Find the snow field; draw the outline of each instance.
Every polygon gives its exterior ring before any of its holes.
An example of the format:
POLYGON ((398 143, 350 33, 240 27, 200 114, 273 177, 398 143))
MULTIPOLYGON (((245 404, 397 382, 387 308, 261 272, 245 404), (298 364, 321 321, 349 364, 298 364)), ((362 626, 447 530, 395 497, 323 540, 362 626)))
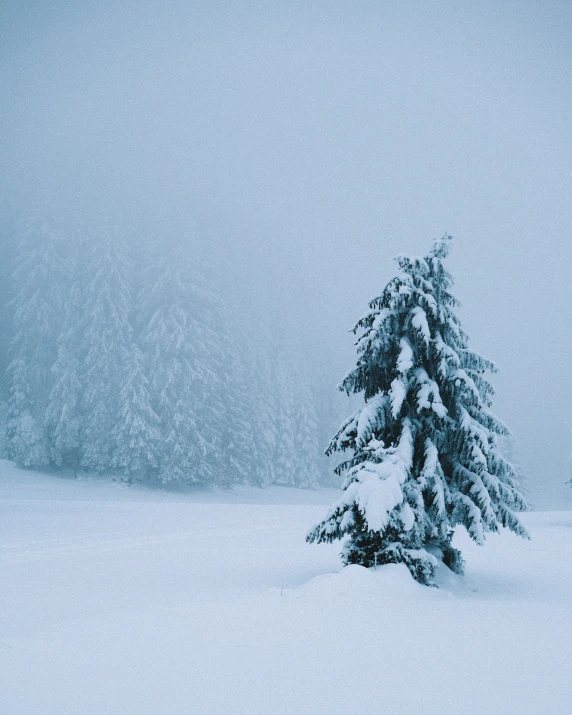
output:
POLYGON ((404 566, 385 566, 374 571, 355 566, 340 570, 339 545, 306 545, 304 533, 320 519, 335 498, 333 491, 303 492, 297 490, 240 488, 232 492, 165 493, 85 479, 76 481, 19 471, 4 461, 0 464, 0 711, 4 715, 322 715, 334 713, 404 715, 428 714, 559 715, 572 711, 572 688, 569 672, 572 655, 572 512, 531 513, 523 516, 533 540, 529 543, 508 533, 489 537, 484 548, 474 547, 464 532, 455 538, 468 563, 464 580, 443 571, 440 590, 415 584, 404 566))

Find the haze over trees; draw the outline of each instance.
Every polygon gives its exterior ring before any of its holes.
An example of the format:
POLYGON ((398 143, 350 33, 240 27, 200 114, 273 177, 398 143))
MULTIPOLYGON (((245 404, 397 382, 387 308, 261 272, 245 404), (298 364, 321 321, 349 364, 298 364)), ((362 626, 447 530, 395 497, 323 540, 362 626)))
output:
POLYGON ((318 0, 311 2, 112 0, 101 2, 3 0, 0 4, 0 616, 0 715, 379 715, 565 715, 572 711, 572 445, 572 335, 568 328, 572 303, 572 2, 318 0))
POLYGON ((443 264, 451 249, 451 236, 443 236, 425 257, 397 256, 399 274, 388 283, 381 295, 370 302, 368 311, 357 323, 353 331, 359 334, 357 364, 339 386, 348 394, 363 394, 364 405, 347 419, 329 444, 329 453, 350 451, 350 456, 338 465, 336 472, 346 474, 343 495, 307 537, 310 542, 328 542, 348 536, 342 555, 344 563, 370 566, 403 562, 417 581, 432 585, 440 561, 456 573, 463 573, 463 558, 450 542, 456 526, 464 526, 475 543, 482 545, 486 532, 496 532, 503 525, 524 538, 528 534, 513 512, 528 508, 517 487, 517 471, 500 453, 497 439, 510 434, 504 424, 491 412, 493 389, 485 374, 496 370, 495 365, 469 348, 468 339, 454 311, 458 303, 451 293, 453 281, 443 264))
POLYGON ((73 231, 56 229, 56 221, 42 218, 17 234, 11 282, 13 331, 10 344, 9 399, 2 412, 4 453, 21 466, 117 474, 127 481, 226 486, 243 482, 261 486, 273 484, 311 488, 333 481, 321 448, 318 414, 331 411, 317 404, 318 396, 309 373, 287 335, 280 336, 280 352, 276 333, 253 328, 256 316, 244 316, 240 309, 230 310, 208 279, 216 269, 209 264, 208 251, 197 241, 162 240, 160 233, 150 240, 120 224, 95 224, 73 231))

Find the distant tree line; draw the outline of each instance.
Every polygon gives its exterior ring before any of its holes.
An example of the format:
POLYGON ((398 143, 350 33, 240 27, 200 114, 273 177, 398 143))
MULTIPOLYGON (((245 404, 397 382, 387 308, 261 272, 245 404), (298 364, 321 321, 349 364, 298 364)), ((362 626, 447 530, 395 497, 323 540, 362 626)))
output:
POLYGON ((288 345, 235 313, 212 287, 207 250, 195 241, 140 238, 121 226, 90 226, 79 231, 59 231, 54 221, 32 220, 17 237, 9 306, 13 319, 8 372, 9 400, 0 407, 0 449, 21 467, 119 474, 128 481, 228 486, 242 482, 262 486, 273 484, 310 488, 332 481, 319 439, 324 429, 318 420, 312 376, 288 345))

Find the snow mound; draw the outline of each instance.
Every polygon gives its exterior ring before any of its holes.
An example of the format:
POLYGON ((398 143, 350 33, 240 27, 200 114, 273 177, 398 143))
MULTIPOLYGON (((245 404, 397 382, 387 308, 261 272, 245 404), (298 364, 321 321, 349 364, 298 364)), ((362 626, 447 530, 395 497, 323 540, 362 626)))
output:
POLYGON ((295 598, 303 598, 320 600, 326 602, 341 596, 349 598, 366 598, 380 602, 416 598, 423 599, 444 595, 435 589, 429 589, 418 584, 412 577, 405 564, 389 564, 375 569, 370 569, 357 565, 348 565, 336 573, 324 574, 311 579, 304 585, 292 590, 289 595, 295 598))

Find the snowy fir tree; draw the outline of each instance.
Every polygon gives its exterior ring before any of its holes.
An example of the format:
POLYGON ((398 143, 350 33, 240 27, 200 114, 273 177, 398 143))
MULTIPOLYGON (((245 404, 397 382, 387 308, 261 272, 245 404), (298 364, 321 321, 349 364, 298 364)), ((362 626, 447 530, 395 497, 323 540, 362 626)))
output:
MULTIPOLYGON (((320 473, 320 487, 339 488, 340 484, 340 477, 335 470, 337 462, 335 455, 329 451, 324 455, 322 445, 328 445, 332 434, 337 429, 347 413, 347 396, 332 388, 332 384, 318 385, 318 389, 314 388, 317 393, 316 400, 316 413, 318 417, 318 444, 320 448, 320 459, 318 465, 320 473)), ((357 401, 357 396, 353 396, 352 400, 357 401)))
POLYGON ((294 483, 297 487, 313 489, 317 488, 321 480, 319 461, 322 456, 318 441, 318 422, 316 413, 314 396, 308 384, 303 384, 303 388, 300 393, 296 412, 295 427, 295 443, 297 458, 294 477, 294 483))
POLYGON ((275 458, 275 464, 276 484, 283 486, 288 486, 292 487, 296 485, 296 478, 299 472, 299 456, 296 449, 297 417, 297 405, 295 391, 297 386, 292 364, 291 356, 285 357, 285 352, 281 351, 283 358, 277 367, 276 374, 276 383, 278 398, 278 411, 276 423, 277 442, 275 458))
POLYGON ((3 401, 0 401, 0 459, 6 459, 9 455, 7 431, 9 408, 7 403, 3 401))
POLYGON ((305 368, 300 368, 290 339, 287 346, 259 348, 255 373, 251 379, 252 391, 252 419, 256 455, 257 475, 256 483, 262 486, 273 484, 297 488, 316 488, 321 480, 319 464, 323 457, 319 445, 319 430, 313 390, 305 368))
MULTIPOLYGON (((132 298, 128 316, 130 329, 122 362, 120 375, 119 414, 112 435, 113 449, 110 465, 113 469, 121 471, 127 482, 131 483, 135 480, 146 480, 156 476, 159 465, 159 458, 161 447, 161 420, 154 410, 147 362, 142 347, 142 317, 141 306, 145 305, 144 295, 149 287, 145 282, 131 280, 129 284, 129 294, 132 298)), ((138 243, 128 242, 127 247, 128 257, 127 261, 134 274, 145 277, 145 252, 138 243)))
POLYGON ((30 467, 46 466, 49 461, 48 447, 44 427, 45 412, 50 392, 51 378, 51 368, 56 356, 56 341, 61 313, 61 236, 46 219, 29 221, 19 240, 13 279, 15 290, 13 321, 14 329, 11 345, 10 384, 10 396, 8 426, 9 455, 21 466, 30 467))
POLYGON ((156 414, 160 417, 162 449, 159 458, 158 479, 164 483, 208 484, 214 482, 214 446, 209 427, 205 422, 205 386, 210 378, 209 367, 204 358, 206 347, 200 317, 193 313, 196 303, 185 266, 184 253, 175 251, 170 255, 159 255, 146 273, 141 293, 140 308, 142 329, 141 342, 150 381, 151 404, 156 414))
POLYGON ((324 459, 319 446, 319 432, 314 391, 312 387, 312 381, 305 365, 301 366, 296 358, 298 352, 295 341, 289 339, 288 346, 280 349, 275 372, 276 376, 275 381, 277 397, 275 469, 275 483, 284 486, 315 489, 321 481, 319 463, 324 459))
POLYGON ((69 279, 67 294, 64 299, 64 313, 62 329, 58 337, 58 351, 56 360, 51 370, 54 383, 49 396, 46 412, 46 430, 49 448, 50 462, 57 467, 71 467, 76 473, 81 461, 81 434, 82 418, 80 407, 83 389, 79 351, 82 343, 80 330, 81 320, 81 292, 76 272, 78 264, 74 261, 69 279))
POLYGON ((241 349, 239 340, 240 336, 236 330, 231 334, 230 323, 225 313, 221 310, 219 314, 224 322, 222 327, 223 341, 221 346, 224 350, 219 352, 218 379, 222 393, 214 404, 223 410, 213 415, 217 429, 217 439, 220 445, 220 469, 226 485, 252 483, 255 466, 253 443, 252 423, 248 413, 248 388, 245 375, 246 361, 241 349))
POLYGON ((125 356, 124 365, 124 374, 120 395, 119 418, 114 430, 113 441, 116 446, 111 461, 112 468, 121 470, 130 482, 136 477, 144 478, 157 469, 161 438, 160 429, 160 422, 150 403, 149 382, 145 374, 143 356, 138 346, 134 344, 125 356))
POLYGON ((86 277, 82 331, 83 335, 83 369, 85 386, 82 397, 82 467, 90 471, 102 472, 110 467, 112 454, 115 447, 112 437, 117 433, 118 423, 125 415, 121 413, 120 402, 125 356, 129 354, 132 342, 132 330, 129 320, 131 301, 131 291, 128 260, 126 254, 124 238, 117 229, 103 229, 92 237, 86 277))
POLYGON ((348 450, 352 454, 336 468, 339 474, 346 473, 343 496, 330 510, 325 519, 306 536, 309 542, 328 542, 348 536, 342 552, 343 563, 370 566, 403 562, 416 580, 424 584, 433 584, 439 562, 462 574, 464 564, 460 553, 450 544, 455 527, 462 524, 476 543, 482 545, 486 532, 496 532, 501 525, 522 536, 528 535, 513 512, 526 509, 526 503, 518 490, 516 469, 497 450, 497 439, 509 431, 490 411, 493 390, 485 374, 496 370, 493 364, 468 348, 468 339, 455 313, 457 302, 451 293, 452 279, 442 263, 452 249, 450 235, 435 242, 427 257, 398 257, 399 274, 389 282, 381 295, 370 302, 368 313, 358 321, 353 332, 359 333, 357 366, 344 378, 340 388, 348 394, 362 392, 365 404, 344 422, 329 446, 329 453, 348 450))
POLYGON ((278 409, 275 382, 273 378, 271 338, 267 332, 258 330, 257 340, 252 340, 249 347, 250 363, 248 373, 249 395, 249 419, 251 427, 254 458, 253 470, 249 481, 257 486, 266 487, 276 482, 276 469, 275 458, 277 447, 277 423, 278 409))
POLYGON ((249 439, 249 430, 242 411, 238 383, 238 357, 227 316, 221 300, 211 291, 205 278, 207 268, 200 252, 194 249, 192 266, 187 265, 185 276, 188 318, 188 340, 191 347, 190 357, 191 379, 188 384, 195 427, 190 436, 195 454, 202 454, 202 461, 196 473, 204 472, 201 482, 224 487, 243 481, 249 471, 249 446, 242 441, 249 439))

